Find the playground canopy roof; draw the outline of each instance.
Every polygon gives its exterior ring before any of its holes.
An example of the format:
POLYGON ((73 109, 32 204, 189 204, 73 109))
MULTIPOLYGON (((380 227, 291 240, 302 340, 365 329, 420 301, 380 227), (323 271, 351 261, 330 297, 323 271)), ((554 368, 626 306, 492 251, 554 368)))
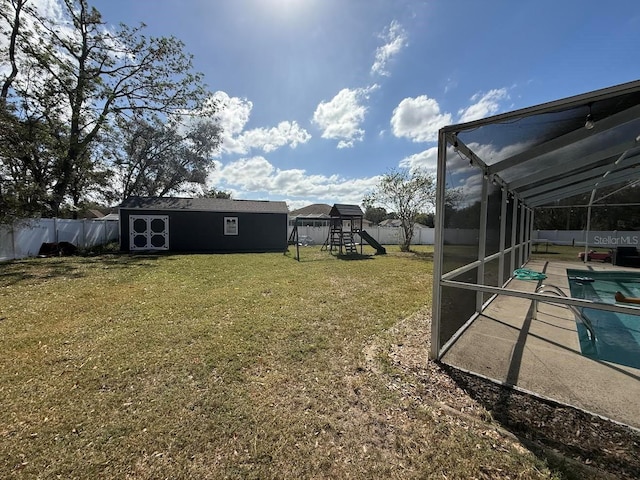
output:
POLYGON ((530 208, 551 205, 558 200, 589 192, 597 188, 640 180, 640 80, 631 82, 467 123, 444 127, 440 132, 440 149, 447 143, 448 148, 465 156, 460 158, 482 169, 486 178, 503 187, 530 208))
POLYGON ((358 205, 342 204, 334 204, 330 212, 330 216, 335 217, 363 217, 364 215, 361 209, 358 205))

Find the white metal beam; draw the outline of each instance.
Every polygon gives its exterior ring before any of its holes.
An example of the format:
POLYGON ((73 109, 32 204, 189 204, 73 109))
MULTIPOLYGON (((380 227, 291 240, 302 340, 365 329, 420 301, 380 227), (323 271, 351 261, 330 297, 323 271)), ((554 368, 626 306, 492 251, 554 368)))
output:
POLYGON ((624 95, 636 93, 640 90, 640 79, 630 82, 558 100, 497 115, 490 117, 461 124, 447 126, 442 129, 445 133, 454 132, 461 132, 465 130, 470 130, 491 124, 495 124, 503 122, 512 122, 518 119, 534 115, 557 112, 624 95))
POLYGON ((443 272, 444 220, 445 215, 446 171, 447 142, 445 133, 442 129, 439 133, 438 150, 438 158, 436 184, 436 204, 439 208, 436 209, 434 222, 435 227, 433 281, 432 304, 431 347, 429 354, 430 359, 439 359, 441 354, 440 341, 441 312, 442 306, 441 300, 442 292, 441 281, 443 272))
POLYGON ((527 199, 527 204, 533 207, 538 207, 547 203, 577 195, 589 192, 595 187, 600 188, 612 185, 620 184, 628 180, 633 180, 634 176, 626 171, 617 172, 606 177, 590 182, 582 182, 576 185, 567 187, 556 192, 550 192, 546 194, 532 197, 527 199))
POLYGON ((612 165, 603 165, 603 166, 591 169, 587 169, 581 172, 572 174, 570 179, 562 178, 525 190, 519 189, 520 195, 524 198, 528 198, 551 191, 566 187, 569 179, 573 183, 577 183, 586 180, 591 180, 595 178, 600 178, 608 171, 612 169, 612 165))

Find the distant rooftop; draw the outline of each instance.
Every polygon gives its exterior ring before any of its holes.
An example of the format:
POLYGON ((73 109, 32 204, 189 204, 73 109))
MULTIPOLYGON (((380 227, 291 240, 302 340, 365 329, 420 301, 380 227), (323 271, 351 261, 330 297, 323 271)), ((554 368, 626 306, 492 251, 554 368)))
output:
POLYGON ((292 210, 289 214, 290 217, 302 217, 325 218, 329 218, 332 206, 325 204, 312 204, 293 211, 292 210))
MULTIPOLYGON (((401 219, 388 219, 381 221, 378 225, 378 226, 383 227, 398 227, 402 226, 402 222, 403 223, 401 219)), ((427 228, 426 226, 420 223, 414 222, 414 228, 418 228, 419 229, 423 228, 427 228)))

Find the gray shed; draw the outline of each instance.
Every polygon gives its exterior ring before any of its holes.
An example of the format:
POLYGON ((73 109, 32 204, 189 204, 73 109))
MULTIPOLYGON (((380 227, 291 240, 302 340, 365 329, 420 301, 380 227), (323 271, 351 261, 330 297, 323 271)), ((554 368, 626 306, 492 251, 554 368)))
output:
POLYGON ((287 248, 287 228, 288 208, 285 202, 204 198, 137 197, 129 197, 119 206, 120 224, 120 248, 124 251, 221 252, 268 252, 275 251, 284 252, 287 248))

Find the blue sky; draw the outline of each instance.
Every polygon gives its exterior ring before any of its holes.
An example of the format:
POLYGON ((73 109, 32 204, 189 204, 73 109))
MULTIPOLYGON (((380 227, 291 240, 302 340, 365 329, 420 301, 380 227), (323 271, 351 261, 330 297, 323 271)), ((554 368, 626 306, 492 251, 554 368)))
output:
POLYGON ((591 0, 483 1, 335 0, 90 0, 108 23, 146 24, 148 35, 178 37, 194 57, 195 69, 204 73, 208 87, 226 108, 220 115, 225 131, 223 146, 210 177, 211 186, 232 192, 234 198, 286 200, 291 209, 314 203, 360 203, 364 195, 374 187, 380 175, 396 167, 423 168, 434 172, 438 129, 444 125, 476 119, 638 79, 640 70, 637 54, 640 43, 640 5, 635 0, 606 2, 591 0))

